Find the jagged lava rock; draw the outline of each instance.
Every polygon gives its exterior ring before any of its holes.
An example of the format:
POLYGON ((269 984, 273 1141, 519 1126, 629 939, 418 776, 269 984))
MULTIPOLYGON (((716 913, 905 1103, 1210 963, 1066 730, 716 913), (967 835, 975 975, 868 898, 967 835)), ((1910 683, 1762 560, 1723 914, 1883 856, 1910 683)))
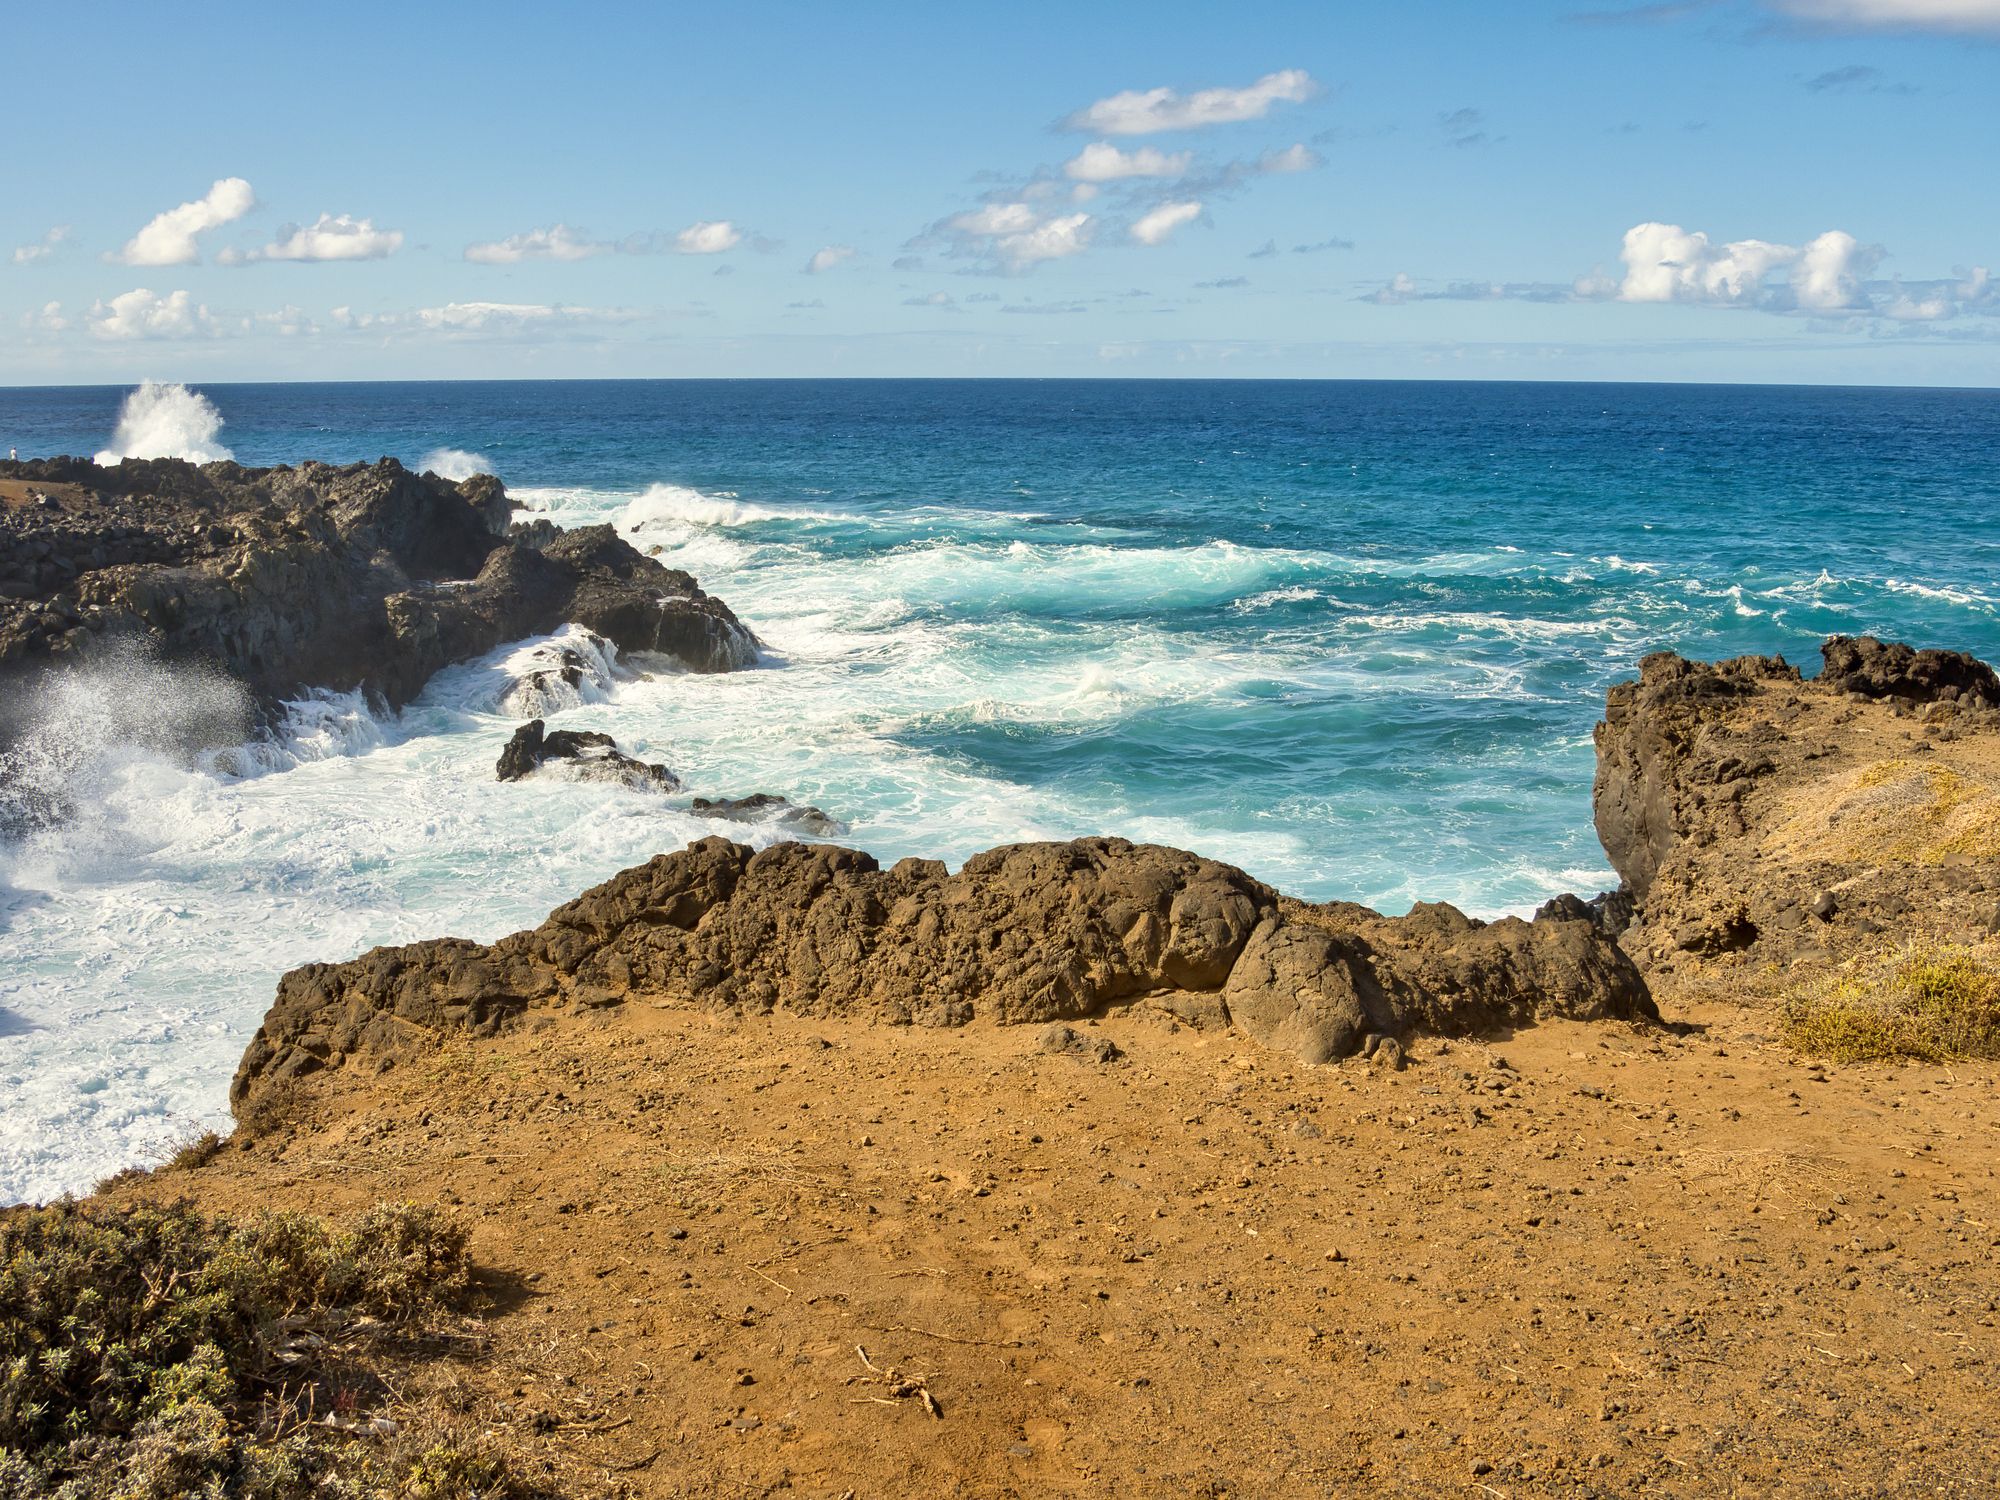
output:
POLYGON ((609 781, 648 790, 670 792, 680 789, 679 779, 663 764, 643 762, 620 751, 611 735, 587 730, 546 731, 544 721, 536 718, 516 730, 496 763, 496 779, 506 782, 523 780, 553 761, 581 779, 609 781))
POLYGON ((954 875, 938 862, 908 858, 885 871, 865 852, 786 842, 760 852, 714 837, 624 872, 554 911, 541 926, 485 946, 449 939, 375 950, 348 963, 311 965, 288 973, 231 1086, 239 1114, 268 1089, 328 1065, 392 1065, 456 1031, 484 1034, 531 1009, 655 1002, 757 1013, 838 1014, 920 1025, 1037 1024, 1077 1019, 1141 997, 1226 1015, 1252 1038, 1315 1063, 1351 1054, 1368 1033, 1468 1032, 1549 1015, 1651 1019, 1656 1014, 1640 974, 1594 922, 1560 917, 1479 923, 1443 906, 1392 919, 1359 907, 1290 902, 1235 868, 1180 851, 1105 838, 1006 846, 973 857, 954 875))
POLYGON ((0 505, 0 667, 17 672, 88 657, 108 642, 138 640, 163 659, 201 660, 244 682, 265 706, 310 687, 367 689, 395 707, 410 700, 438 668, 573 620, 629 651, 659 653, 692 670, 711 673, 754 663, 756 640, 723 603, 705 594, 691 577, 643 556, 604 526, 509 539, 511 504, 498 480, 483 475, 458 483, 406 470, 395 459, 338 467, 315 463, 260 469, 169 460, 128 460, 110 469, 76 458, 0 464, 12 490, 35 487, 43 501, 0 505))

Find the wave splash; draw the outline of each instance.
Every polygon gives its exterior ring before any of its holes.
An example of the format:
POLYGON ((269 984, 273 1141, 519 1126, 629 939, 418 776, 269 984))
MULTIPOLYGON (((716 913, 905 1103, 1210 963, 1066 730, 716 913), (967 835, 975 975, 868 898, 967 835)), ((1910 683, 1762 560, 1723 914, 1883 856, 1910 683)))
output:
POLYGON ((455 482, 469 479, 479 474, 496 474, 494 460, 482 454, 458 448, 440 447, 426 454, 419 462, 418 469, 455 482))
POLYGON ((177 458, 200 464, 233 459, 233 451, 217 439, 224 421, 216 406, 206 397, 183 384, 145 381, 125 398, 110 445, 95 455, 94 461, 101 466, 112 466, 127 458, 146 459, 177 458))

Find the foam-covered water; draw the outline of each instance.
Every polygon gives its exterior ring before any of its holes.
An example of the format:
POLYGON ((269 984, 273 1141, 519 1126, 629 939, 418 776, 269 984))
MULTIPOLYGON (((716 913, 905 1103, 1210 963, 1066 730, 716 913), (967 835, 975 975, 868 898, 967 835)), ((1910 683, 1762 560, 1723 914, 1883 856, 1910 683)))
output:
MULTIPOLYGON (((36 787, 71 797, 71 822, 34 825, 0 859, 0 1196, 48 1196, 223 1120, 226 1080, 284 968, 424 936, 497 937, 626 865, 713 830, 768 843, 779 830, 694 819, 686 798, 772 791, 825 808, 884 861, 913 853, 957 859, 1002 840, 1109 832, 1202 849, 1298 893, 1401 908, 1421 896, 1490 914, 1610 880, 1589 825, 1590 733, 1606 685, 1660 646, 1706 655, 1782 650, 1806 661, 1825 632, 1872 630, 2000 655, 2000 547, 1992 530, 2000 404, 1988 393, 1094 383, 726 384, 210 388, 244 463, 400 453, 441 472, 493 468, 528 509, 567 525, 606 521, 731 602, 769 648, 763 669, 709 678, 616 659, 575 628, 449 670, 389 723, 352 695, 310 695, 274 742, 197 753, 172 735, 173 714, 56 713, 36 787), (516 723, 609 730, 628 753, 669 764, 688 786, 681 798, 551 778, 499 784, 492 763, 516 723)), ((0 392, 0 438, 35 453, 93 447, 114 422, 122 392, 0 392)), ((171 701, 209 714, 228 686, 128 661, 129 680, 71 684, 75 702, 171 701)))

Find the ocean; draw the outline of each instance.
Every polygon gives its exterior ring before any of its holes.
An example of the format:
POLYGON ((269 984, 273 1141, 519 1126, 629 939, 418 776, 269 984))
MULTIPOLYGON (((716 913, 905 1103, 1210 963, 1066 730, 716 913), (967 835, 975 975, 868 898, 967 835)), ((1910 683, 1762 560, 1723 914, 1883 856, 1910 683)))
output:
MULTIPOLYGON (((2000 391, 1610 385, 1195 381, 736 381, 227 385, 202 388, 224 423, 214 439, 246 464, 395 457, 445 472, 496 471, 528 512, 568 524, 608 521, 730 603, 767 646, 763 668, 722 677, 601 672, 550 724, 601 729, 708 797, 772 791, 823 808, 884 863, 911 853, 957 861, 997 842, 1103 833, 1194 848, 1304 897, 1356 899, 1394 912, 1436 898, 1488 917, 1612 882, 1590 824, 1591 734, 1606 687, 1656 648, 1705 657, 1779 651, 1812 670, 1823 635, 1864 632, 2000 655, 2000 391)), ((327 694, 298 704, 280 742, 194 762, 148 747, 195 690, 180 675, 141 668, 75 680, 41 706, 84 809, 73 821, 0 851, 0 1201, 56 1196, 227 1120, 226 1084, 284 969, 419 937, 496 938, 623 867, 717 830, 768 843, 782 832, 699 820, 681 798, 550 779, 497 783, 492 764, 518 717, 504 708, 513 648, 444 673, 399 717, 327 694)), ((118 427, 123 388, 0 389, 0 445, 31 455, 98 452, 118 427)))

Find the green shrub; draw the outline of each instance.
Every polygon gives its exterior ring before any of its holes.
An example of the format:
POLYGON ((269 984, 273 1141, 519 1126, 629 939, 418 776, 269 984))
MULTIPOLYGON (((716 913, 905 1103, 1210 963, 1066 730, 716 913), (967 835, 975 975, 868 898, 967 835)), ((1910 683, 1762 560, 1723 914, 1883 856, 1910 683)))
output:
POLYGON ((300 1420, 299 1412, 352 1411, 385 1390, 371 1370, 396 1339, 422 1332, 466 1290, 469 1278, 464 1232, 434 1209, 381 1204, 345 1230, 310 1215, 267 1213, 240 1223, 206 1216, 187 1203, 119 1208, 64 1202, 0 1215, 0 1494, 65 1500, 312 1496, 399 1494, 456 1500, 516 1494, 497 1460, 451 1447, 405 1456, 300 1420))
POLYGON ((1784 1000, 1781 1019, 1786 1040, 1801 1052, 1843 1062, 1907 1059, 1937 1062, 1955 1059, 2000 1057, 2000 958, 1992 944, 1968 945, 1924 937, 1791 992, 1784 1000))

